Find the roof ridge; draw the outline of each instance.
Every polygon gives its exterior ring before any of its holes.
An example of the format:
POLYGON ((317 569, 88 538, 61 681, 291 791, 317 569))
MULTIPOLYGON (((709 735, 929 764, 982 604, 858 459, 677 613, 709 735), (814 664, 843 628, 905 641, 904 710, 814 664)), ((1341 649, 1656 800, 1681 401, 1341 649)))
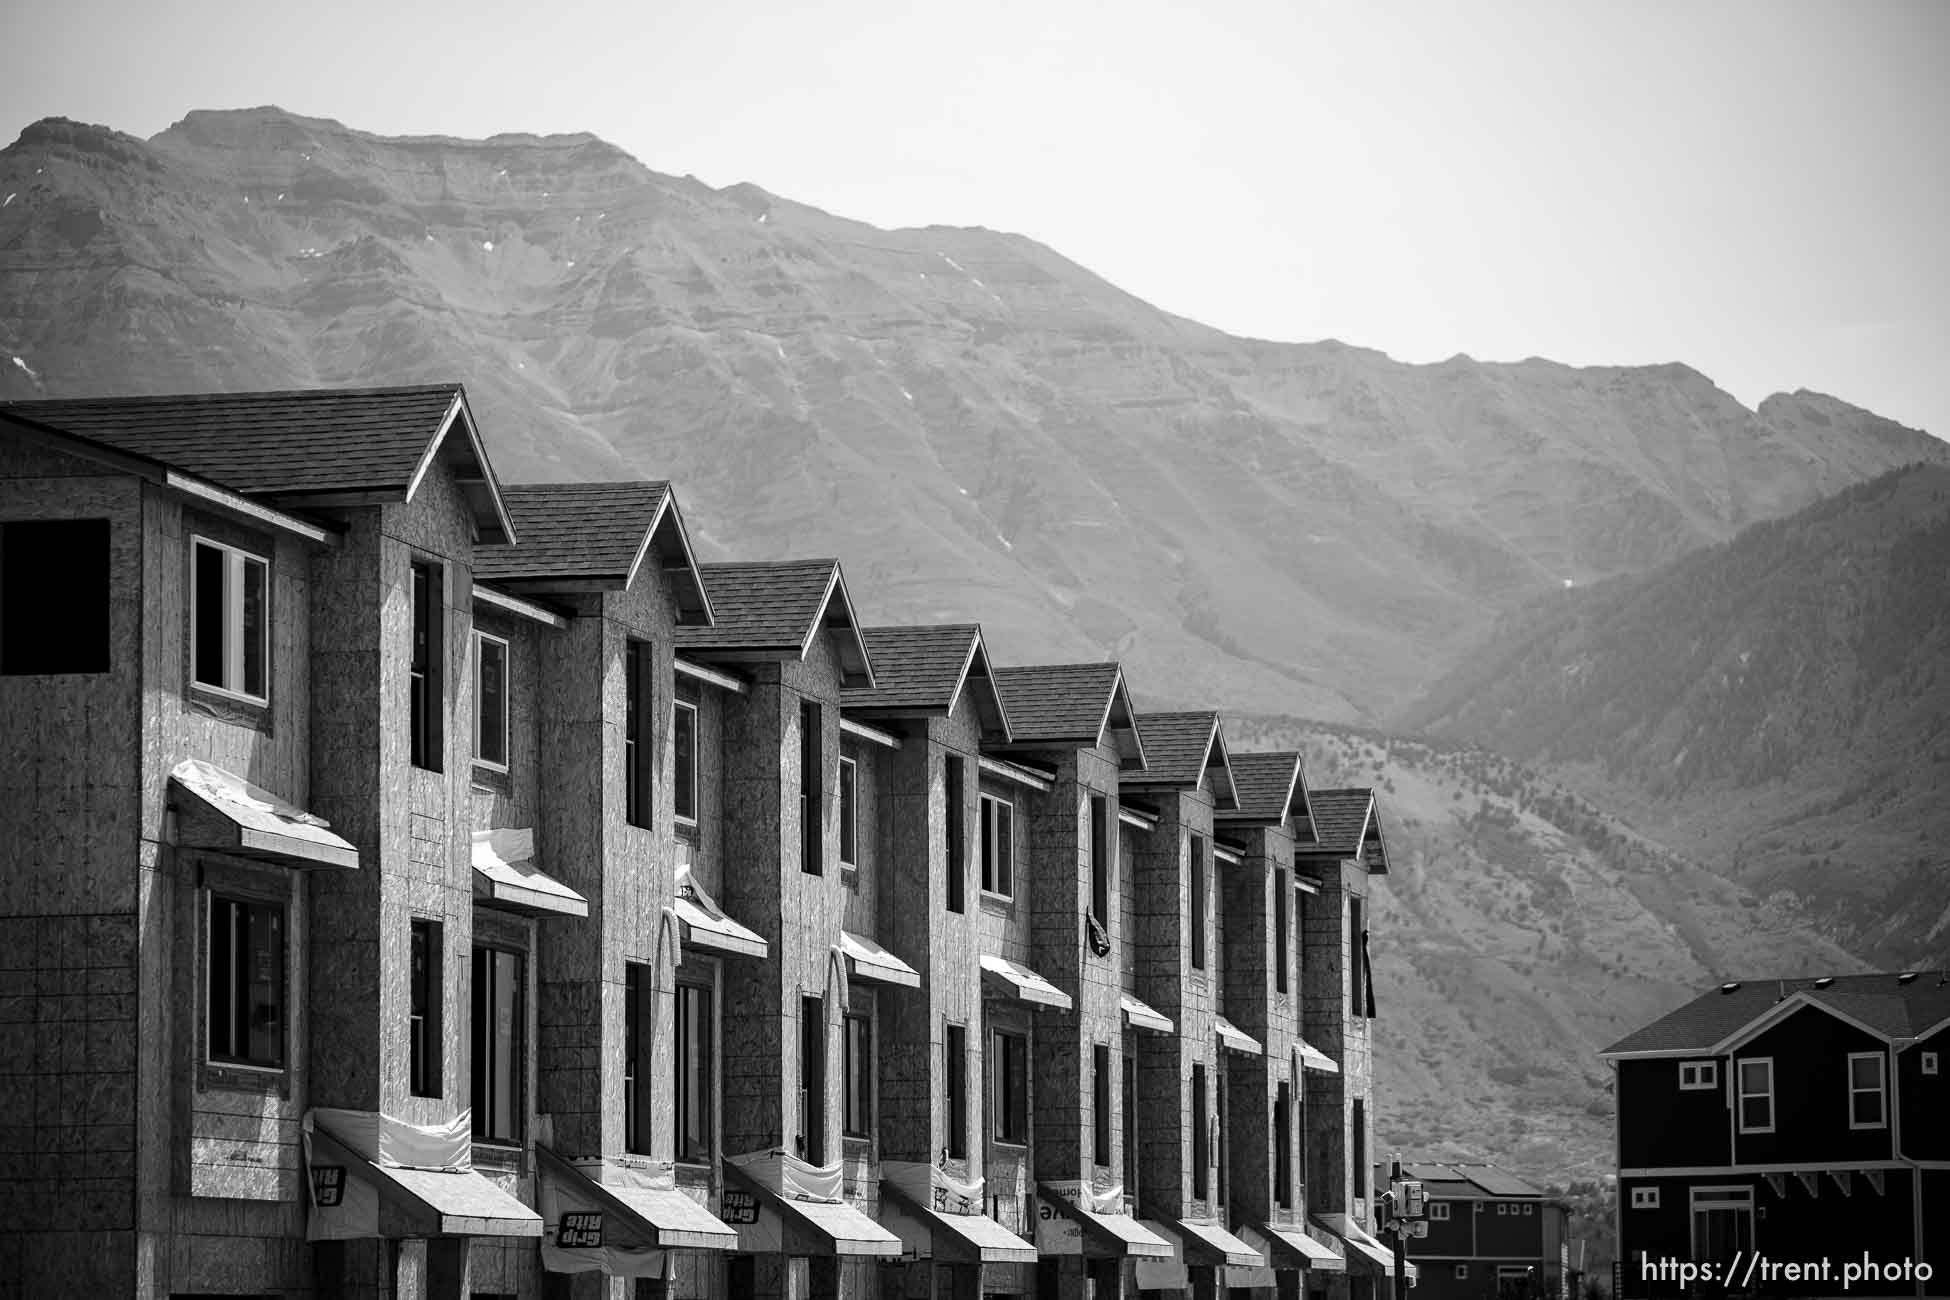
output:
POLYGON ((315 387, 290 389, 213 392, 160 393, 10 400, 0 400, 0 407, 21 408, 166 402, 205 402, 214 403, 255 399, 400 395, 456 391, 463 385, 456 380, 416 385, 315 387))
POLYGON ((670 479, 619 479, 615 480, 584 480, 565 482, 531 482, 502 484, 504 494, 511 492, 574 492, 613 488, 667 488, 672 484, 670 479))
POLYGON ((767 561, 721 561, 700 565, 700 570, 721 571, 736 569, 779 569, 791 567, 832 566, 840 564, 836 557, 821 557, 817 558, 767 561))

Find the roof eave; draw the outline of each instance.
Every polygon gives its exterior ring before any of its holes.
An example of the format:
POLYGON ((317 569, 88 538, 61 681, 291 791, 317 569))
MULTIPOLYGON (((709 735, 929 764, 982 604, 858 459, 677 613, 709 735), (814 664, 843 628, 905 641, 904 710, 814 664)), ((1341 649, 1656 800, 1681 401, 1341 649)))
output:
MULTIPOLYGON (((839 598, 844 615, 844 628, 859 659, 859 675, 863 680, 849 685, 871 689, 876 686, 869 653, 844 581, 841 565, 835 560, 822 598, 798 649, 798 656, 802 661, 808 656, 815 637, 823 630, 832 630, 832 602, 836 594, 839 598)), ((842 681, 849 675, 845 653, 843 647, 839 656, 842 681)))
POLYGON ((473 512, 477 543, 494 545, 515 545, 519 539, 502 497, 499 483, 467 402, 464 386, 456 385, 454 397, 438 428, 424 450, 405 490, 404 500, 410 504, 457 421, 465 429, 470 449, 480 470, 480 478, 458 480, 473 512), (478 489, 485 489, 489 511, 483 511, 478 489))
MULTIPOLYGON (((667 556, 663 568, 666 574, 682 573, 687 575, 691 592, 702 615, 701 621, 688 624, 692 626, 715 626, 715 615, 681 516, 674 485, 666 484, 658 509, 631 564, 627 581, 633 583, 644 558, 655 542, 658 533, 666 528, 671 529, 676 545, 678 562, 673 564, 667 556)), ((683 602, 679 600, 679 612, 684 610, 683 602)))

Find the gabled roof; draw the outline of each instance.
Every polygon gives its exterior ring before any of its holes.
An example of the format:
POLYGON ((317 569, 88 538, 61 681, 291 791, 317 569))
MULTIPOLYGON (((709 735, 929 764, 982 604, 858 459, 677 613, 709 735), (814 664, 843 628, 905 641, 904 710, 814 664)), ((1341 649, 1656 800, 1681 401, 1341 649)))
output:
POLYGON ((1802 1007, 1813 1007, 1857 1025, 1868 1033, 1899 1044, 1927 1035, 1950 1021, 1950 970, 1914 972, 1906 979, 1898 973, 1733 981, 1700 995, 1674 1011, 1605 1048, 1600 1056, 1615 1057, 1717 1054, 1802 1007))
POLYGON ((871 688, 850 688, 842 691, 842 708, 864 714, 904 714, 945 715, 953 713, 965 688, 973 683, 978 713, 985 729, 1006 741, 1011 736, 1008 715, 994 680, 978 623, 864 628, 861 633, 874 666, 875 685, 871 688))
POLYGON ((810 560, 708 564, 698 568, 715 618, 710 626, 679 626, 674 637, 678 649, 718 658, 789 656, 804 659, 821 629, 835 633, 844 686, 872 686, 875 681, 872 664, 836 558, 810 560))
POLYGON ((1147 759, 1120 665, 1114 662, 1000 667, 993 672, 998 691, 1009 703, 1013 744, 1044 745, 1063 743, 1094 746, 1103 742, 1107 729, 1119 749, 1126 769, 1144 770, 1147 759))
POLYGON ((1124 778, 1134 786, 1194 788, 1207 775, 1216 807, 1229 810, 1237 806, 1237 791, 1218 713, 1211 711, 1142 714, 1137 719, 1146 741, 1146 770, 1124 778))
MULTIPOLYGON (((1405 1161, 1402 1166, 1403 1177, 1423 1182, 1427 1193, 1432 1197, 1453 1198, 1528 1198, 1543 1199, 1547 1192, 1491 1164, 1405 1161)), ((1388 1164, 1376 1164, 1378 1183, 1386 1183, 1389 1170, 1388 1164)))
POLYGON ((1311 791, 1308 797, 1315 843, 1296 845, 1296 854, 1340 860, 1358 860, 1373 874, 1386 874, 1388 863, 1377 802, 1370 787, 1311 791))
POLYGON ((1297 752, 1272 753, 1235 753, 1230 756, 1231 769, 1238 802, 1237 809, 1218 811, 1215 815, 1226 820, 1275 823, 1291 819, 1297 836, 1304 844, 1314 836, 1301 755, 1297 752))
POLYGON ((443 447, 454 460, 483 541, 513 541, 514 531, 460 384, 449 383, 408 387, 41 400, 0 405, 6 414, 46 429, 179 469, 248 496, 294 506, 349 498, 410 501, 433 458, 443 447), (446 437, 458 426, 466 436, 457 442, 446 437))
POLYGON ((510 485, 503 489, 504 501, 522 539, 518 545, 483 549, 476 558, 475 576, 512 590, 624 589, 633 583, 647 555, 656 553, 662 568, 673 573, 680 616, 684 622, 712 623, 710 606, 670 484, 658 481, 510 485))

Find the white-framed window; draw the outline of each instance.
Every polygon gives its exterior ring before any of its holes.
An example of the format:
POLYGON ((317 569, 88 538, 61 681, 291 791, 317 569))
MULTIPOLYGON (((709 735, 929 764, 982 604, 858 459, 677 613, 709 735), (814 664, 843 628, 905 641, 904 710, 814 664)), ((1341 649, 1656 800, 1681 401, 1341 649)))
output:
POLYGON ((1751 1186, 1708 1186, 1692 1188, 1690 1192, 1692 1217, 1692 1256, 1703 1262, 1727 1263, 1742 1253, 1754 1249, 1754 1194, 1751 1186))
POLYGON ((268 703, 270 595, 269 559, 202 536, 192 536, 192 680, 197 686, 258 703, 268 703))
POLYGON ((1522 1214, 1525 1216, 1531 1216, 1534 1212, 1534 1205, 1530 1203, 1524 1203, 1522 1207, 1522 1214))
POLYGON ((477 765, 503 772, 509 769, 509 641, 477 630, 474 635, 475 703, 474 736, 474 760, 477 765))
POLYGON ((1851 1129, 1879 1129, 1887 1127, 1886 1080, 1886 1058, 1882 1052, 1850 1053, 1847 1060, 1848 1078, 1849 1125, 1851 1129))
POLYGON ((839 861, 842 867, 856 866, 858 861, 857 821, 857 763, 853 758, 843 757, 839 761, 840 836, 839 861))
POLYGON ((1509 1207, 1508 1203, 1500 1202, 1496 1202, 1496 1213, 1500 1216, 1506 1216, 1509 1212, 1509 1207))
POLYGON ((1469 1266, 1466 1264, 1456 1264, 1454 1267, 1454 1277, 1458 1280, 1467 1280, 1469 1276, 1469 1266))
POLYGON ((1451 1205, 1445 1201, 1430 1201, 1427 1207, 1427 1216, 1430 1221, 1435 1222, 1449 1221, 1451 1217, 1451 1205))
POLYGON ((1683 1061, 1679 1063, 1679 1086, 1681 1090, 1712 1090, 1718 1087, 1717 1061, 1711 1060, 1683 1061))
POLYGON ((1775 1129, 1775 1119, 1772 1058, 1753 1058, 1737 1061, 1736 1068, 1738 1095, 1736 1101, 1738 1130, 1743 1133, 1772 1133, 1775 1129))
POLYGON ((1920 1068, 1923 1075, 1933 1076, 1939 1074, 1939 1062, 1938 1053, 1931 1051, 1920 1053, 1920 1068))
POLYGON ((213 1063, 279 1069, 285 1065, 286 974, 285 967, 285 909, 282 904, 226 896, 214 892, 207 895, 209 925, 206 958, 206 1056, 213 1063))
POLYGON ((1013 897, 1014 829, 1013 803, 1008 799, 984 793, 980 797, 981 837, 981 889, 986 894, 1006 899, 1013 897))
POLYGON ((673 701, 673 793, 674 815, 677 822, 694 826, 697 819, 697 774, 698 710, 695 703, 680 698, 673 701))
POLYGON ((1630 1205, 1632 1209, 1660 1209, 1660 1188, 1652 1186, 1650 1187, 1635 1187, 1631 1189, 1630 1205))

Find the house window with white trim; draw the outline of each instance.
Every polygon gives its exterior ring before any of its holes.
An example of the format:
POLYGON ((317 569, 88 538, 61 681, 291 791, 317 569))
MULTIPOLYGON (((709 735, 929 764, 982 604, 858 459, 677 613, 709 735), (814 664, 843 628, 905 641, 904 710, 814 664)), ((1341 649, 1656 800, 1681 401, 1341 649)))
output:
POLYGON ((1451 1219, 1451 1207, 1448 1201, 1430 1201, 1427 1207, 1427 1218, 1433 1222, 1445 1222, 1451 1219))
POLYGON ((1922 1052, 1920 1056, 1920 1068, 1923 1075, 1932 1076, 1939 1075, 1939 1065, 1938 1052, 1922 1052))
POLYGON ((1712 1090, 1718 1088, 1717 1061, 1711 1060, 1683 1061, 1679 1063, 1679 1086, 1681 1090, 1712 1090))
POLYGON ((1458 1280, 1467 1280, 1469 1276, 1469 1266, 1466 1264, 1456 1264, 1454 1267, 1454 1277, 1458 1280))
POLYGON ((981 889, 986 894, 1006 899, 1013 897, 1014 835, 1014 808, 1010 800, 983 793, 980 797, 981 839, 981 889))
POLYGON ((208 1020, 207 1053, 212 1062, 278 1068, 284 1064, 285 950, 285 911, 281 905, 214 896, 209 899, 209 942, 207 952, 208 1020))
POLYGON ((673 808, 676 821, 684 826, 695 826, 697 819, 697 760, 698 710, 696 704, 680 698, 673 701, 673 808))
POLYGON ((839 849, 839 863, 844 868, 856 868, 858 861, 857 804, 858 798, 857 765, 855 758, 842 757, 839 761, 840 844, 839 849))
POLYGON ((1775 1127, 1773 1080, 1773 1063, 1771 1058, 1753 1058, 1739 1061, 1736 1065, 1738 1090, 1737 1107, 1738 1128, 1741 1133, 1772 1133, 1775 1127))
POLYGON ((1655 1186, 1651 1187, 1636 1187, 1631 1190, 1630 1204, 1632 1209, 1660 1209, 1660 1189, 1655 1186))
POLYGON ((201 536, 192 537, 192 680, 197 686, 259 703, 268 703, 269 615, 269 559, 201 536))
POLYGON ((477 630, 474 635, 475 699, 474 755, 476 764, 500 772, 507 772, 509 761, 509 641, 477 630))
POLYGON ((1851 1129, 1878 1129, 1887 1127, 1886 1082, 1886 1058, 1881 1052, 1851 1053, 1848 1058, 1849 1120, 1851 1129))

